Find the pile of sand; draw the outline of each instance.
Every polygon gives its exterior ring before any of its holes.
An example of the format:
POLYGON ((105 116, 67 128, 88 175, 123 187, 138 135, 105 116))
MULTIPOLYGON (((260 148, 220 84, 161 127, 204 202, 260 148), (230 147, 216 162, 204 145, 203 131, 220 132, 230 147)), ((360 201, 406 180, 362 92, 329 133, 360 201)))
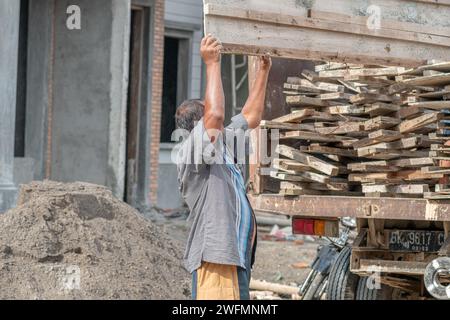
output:
POLYGON ((22 187, 17 207, 0 216, 0 299, 186 299, 190 293, 188 273, 181 266, 182 249, 179 244, 170 238, 129 206, 113 197, 110 191, 103 187, 82 183, 65 184, 52 182, 39 183, 35 182, 22 187))

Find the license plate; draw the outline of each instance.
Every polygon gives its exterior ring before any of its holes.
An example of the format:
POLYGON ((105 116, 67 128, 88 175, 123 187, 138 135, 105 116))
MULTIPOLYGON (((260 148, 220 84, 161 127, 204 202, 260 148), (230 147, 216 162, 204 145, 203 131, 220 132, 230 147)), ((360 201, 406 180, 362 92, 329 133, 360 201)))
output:
POLYGON ((407 251, 430 252, 436 252, 440 249, 443 244, 445 239, 444 232, 438 231, 405 231, 391 231, 389 239, 389 249, 395 251, 407 251))

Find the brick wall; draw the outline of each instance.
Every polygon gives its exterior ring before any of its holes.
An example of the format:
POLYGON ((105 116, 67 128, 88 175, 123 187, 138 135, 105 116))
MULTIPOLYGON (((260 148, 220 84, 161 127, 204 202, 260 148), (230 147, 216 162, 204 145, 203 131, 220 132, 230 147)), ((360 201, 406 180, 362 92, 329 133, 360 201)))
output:
POLYGON ((163 76, 164 52, 164 0, 155 0, 154 25, 153 61, 152 72, 152 99, 150 116, 151 114, 151 139, 149 151, 150 153, 150 164, 149 201, 152 205, 156 204, 157 199, 158 181, 159 152, 160 144, 160 135, 162 104, 163 76))

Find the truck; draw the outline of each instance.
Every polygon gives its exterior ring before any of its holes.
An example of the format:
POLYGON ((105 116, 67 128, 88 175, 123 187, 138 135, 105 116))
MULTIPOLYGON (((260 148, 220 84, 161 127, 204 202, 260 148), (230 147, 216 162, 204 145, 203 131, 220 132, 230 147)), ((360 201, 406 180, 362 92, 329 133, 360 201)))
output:
MULTIPOLYGON (((332 1, 300 1, 282 0, 277 2, 269 1, 234 0, 225 2, 220 0, 205 0, 205 33, 211 33, 222 41, 225 53, 251 55, 269 54, 274 57, 296 59, 292 60, 275 60, 269 84, 264 120, 271 120, 289 113, 279 89, 288 75, 297 69, 302 70, 312 61, 329 61, 343 63, 371 64, 411 68, 450 59, 450 1, 402 0, 354 1, 346 0, 332 1)), ((340 218, 347 217, 356 218, 357 235, 351 246, 341 252, 340 265, 332 270, 339 273, 332 284, 339 292, 351 292, 347 295, 337 295, 328 299, 450 299, 450 200, 402 197, 330 195, 282 195, 274 193, 273 180, 265 172, 267 165, 262 165, 260 149, 269 150, 273 147, 258 129, 252 136, 256 151, 251 155, 249 191, 248 197, 255 211, 292 217, 294 232, 313 235, 325 235, 337 232, 340 218), (380 283, 375 289, 367 284, 375 275, 380 283), (328 226, 326 230, 313 227, 317 225, 328 226), (355 280, 349 285, 349 277, 355 280)), ((250 59, 249 80, 251 86, 254 68, 250 59)))

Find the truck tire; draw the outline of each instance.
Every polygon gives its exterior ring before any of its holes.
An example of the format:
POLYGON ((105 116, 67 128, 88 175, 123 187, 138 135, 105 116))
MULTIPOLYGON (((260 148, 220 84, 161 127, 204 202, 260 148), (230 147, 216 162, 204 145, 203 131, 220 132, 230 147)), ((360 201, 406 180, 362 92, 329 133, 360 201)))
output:
POLYGON ((350 272, 350 265, 351 247, 345 246, 341 251, 334 262, 330 271, 327 289, 327 295, 326 293, 327 300, 355 300, 356 290, 358 284, 359 276, 350 272))
POLYGON ((391 300, 393 295, 393 288, 390 287, 383 284, 379 285, 382 286, 378 289, 373 288, 373 289, 369 288, 368 282, 371 281, 370 277, 360 277, 356 293, 356 300, 391 300))
POLYGON ((320 297, 317 297, 317 294, 322 284, 325 279, 324 275, 318 272, 315 276, 311 283, 311 284, 308 290, 307 290, 302 298, 302 300, 320 300, 320 297))

